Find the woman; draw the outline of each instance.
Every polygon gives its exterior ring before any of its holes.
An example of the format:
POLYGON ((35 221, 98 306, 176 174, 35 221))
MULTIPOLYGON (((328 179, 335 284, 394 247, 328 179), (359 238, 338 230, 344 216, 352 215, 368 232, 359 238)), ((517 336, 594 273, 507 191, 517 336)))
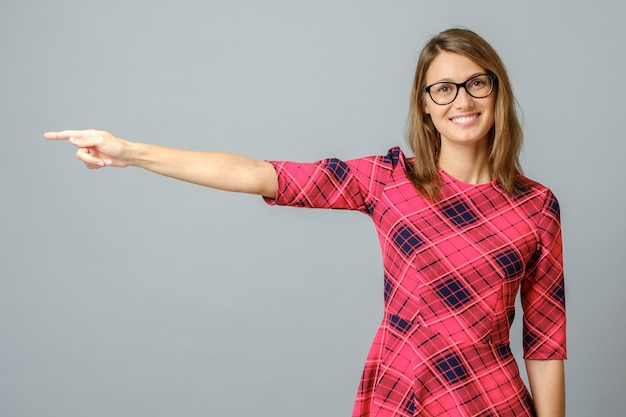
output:
POLYGON ((77 157, 90 168, 136 166, 167 176, 217 189, 258 194, 271 204, 358 210, 370 216, 376 225, 383 253, 385 279, 384 316, 367 359, 352 416, 564 416, 565 314, 559 204, 549 189, 522 176, 518 158, 523 138, 507 73, 498 55, 486 41, 468 29, 450 29, 432 38, 422 50, 415 74, 407 138, 416 157, 407 159, 397 147, 384 155, 345 161, 329 159, 310 164, 260 161, 233 154, 187 151, 125 141, 101 130, 46 132, 47 139, 68 139, 78 147, 77 157), (524 316, 524 355, 532 396, 524 386, 508 344, 517 289, 521 289, 524 316))

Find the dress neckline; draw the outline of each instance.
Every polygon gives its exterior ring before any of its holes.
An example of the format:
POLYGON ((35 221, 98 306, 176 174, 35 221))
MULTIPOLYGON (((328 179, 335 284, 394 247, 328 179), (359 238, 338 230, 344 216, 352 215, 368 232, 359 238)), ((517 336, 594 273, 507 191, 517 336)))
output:
POLYGON ((454 183, 461 188, 466 189, 470 189, 489 188, 497 186, 499 179, 494 179, 486 183, 474 184, 464 182, 454 177, 442 168, 438 166, 438 171, 445 183, 446 182, 454 183))

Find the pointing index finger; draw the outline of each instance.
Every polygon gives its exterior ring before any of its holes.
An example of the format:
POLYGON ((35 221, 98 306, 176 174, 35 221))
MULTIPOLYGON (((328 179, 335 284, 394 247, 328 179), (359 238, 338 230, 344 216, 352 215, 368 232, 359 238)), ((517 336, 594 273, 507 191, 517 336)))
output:
POLYGON ((88 131, 82 130, 66 130, 58 132, 48 132, 44 133, 44 138, 51 140, 65 140, 69 139, 73 137, 81 137, 85 136, 88 131))

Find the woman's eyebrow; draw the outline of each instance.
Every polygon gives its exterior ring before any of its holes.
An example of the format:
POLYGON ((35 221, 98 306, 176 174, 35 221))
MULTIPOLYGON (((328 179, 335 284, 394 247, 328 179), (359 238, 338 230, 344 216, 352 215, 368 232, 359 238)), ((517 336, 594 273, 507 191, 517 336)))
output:
MULTIPOLYGON (((426 84, 429 85, 444 82, 448 82, 455 83, 455 81, 450 78, 445 78, 441 79, 432 83, 426 84)), ((485 74, 485 72, 477 72, 467 77, 463 82, 467 81, 479 75, 485 74)))

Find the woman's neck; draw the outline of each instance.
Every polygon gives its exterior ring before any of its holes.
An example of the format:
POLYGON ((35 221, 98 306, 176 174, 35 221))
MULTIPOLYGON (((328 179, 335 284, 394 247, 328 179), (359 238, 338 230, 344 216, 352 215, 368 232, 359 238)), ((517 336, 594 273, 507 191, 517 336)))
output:
POLYGON ((487 183, 493 180, 489 162, 488 150, 486 144, 482 146, 447 145, 447 147, 442 145, 438 161, 439 167, 456 179, 465 183, 472 184, 482 184, 487 183))

